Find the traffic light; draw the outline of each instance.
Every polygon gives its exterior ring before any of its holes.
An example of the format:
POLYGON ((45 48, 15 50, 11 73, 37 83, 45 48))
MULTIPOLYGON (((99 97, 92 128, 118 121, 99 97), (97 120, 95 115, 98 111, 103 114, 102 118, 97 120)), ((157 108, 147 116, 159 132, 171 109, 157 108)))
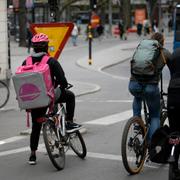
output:
POLYGON ((97 7, 97 0, 90 0, 90 6, 91 10, 95 10, 97 7))
POLYGON ((56 9, 58 5, 57 0, 48 0, 48 3, 50 7, 50 10, 55 10, 56 9))

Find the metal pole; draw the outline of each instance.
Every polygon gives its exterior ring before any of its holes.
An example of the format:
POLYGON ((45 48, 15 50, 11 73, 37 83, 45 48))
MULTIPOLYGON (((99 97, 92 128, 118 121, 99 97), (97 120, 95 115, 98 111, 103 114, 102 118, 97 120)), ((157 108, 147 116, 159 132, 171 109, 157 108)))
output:
POLYGON ((158 13, 159 18, 158 16, 159 19, 158 22, 159 20, 158 25, 159 32, 162 32, 162 28, 163 30, 162 26, 162 22, 161 13, 162 15, 161 6, 161 0, 158 0, 158 7, 159 15, 158 13))
POLYGON ((88 64, 91 65, 92 63, 92 33, 91 20, 92 8, 91 10, 92 6, 92 3, 91 5, 92 1, 90 0, 89 3, 90 6, 89 17, 88 32, 89 47, 89 55, 88 64))
POLYGON ((108 15, 109 14, 108 18, 109 16, 109 34, 112 35, 112 4, 111 0, 109 0, 108 7, 109 11, 108 15))

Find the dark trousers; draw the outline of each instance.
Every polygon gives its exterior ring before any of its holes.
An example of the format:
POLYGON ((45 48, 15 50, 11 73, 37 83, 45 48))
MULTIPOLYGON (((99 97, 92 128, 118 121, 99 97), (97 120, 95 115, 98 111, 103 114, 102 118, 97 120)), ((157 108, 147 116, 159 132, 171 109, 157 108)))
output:
MULTIPOLYGON (((168 106, 168 115, 169 123, 171 131, 172 132, 180 132, 180 103, 176 104, 178 103, 173 103, 172 100, 169 99, 168 106)), ((178 145, 175 150, 175 167, 177 170, 178 166, 178 161, 180 152, 180 148, 179 145, 178 145)))
MULTIPOLYGON (((42 117, 46 114, 47 108, 37 108, 39 109, 34 109, 31 111, 32 123, 32 129, 30 137, 30 145, 31 151, 36 151, 38 146, 40 134, 41 129, 42 125, 42 122, 37 121, 37 119, 42 117)), ((74 93, 68 90, 64 90, 66 91, 63 91, 58 101, 59 102, 66 103, 66 112, 67 110, 66 119, 69 121, 73 121, 75 106, 75 97, 74 93)))

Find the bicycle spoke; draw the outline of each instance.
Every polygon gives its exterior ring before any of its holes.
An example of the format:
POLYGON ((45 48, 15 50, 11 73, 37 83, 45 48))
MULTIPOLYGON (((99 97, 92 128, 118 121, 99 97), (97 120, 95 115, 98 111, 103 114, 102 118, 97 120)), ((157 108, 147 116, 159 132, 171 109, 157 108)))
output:
POLYGON ((65 162, 65 156, 64 147, 61 143, 57 136, 57 134, 55 130, 55 127, 51 124, 54 122, 48 121, 43 125, 43 135, 46 148, 50 159, 53 164, 58 170, 62 170, 64 168, 65 162))
POLYGON ((135 174, 139 172, 141 170, 144 163, 144 161, 146 157, 146 150, 147 148, 145 142, 144 144, 145 129, 142 123, 142 120, 135 118, 136 119, 131 118, 127 123, 124 129, 122 141, 122 155, 123 163, 127 171, 131 174, 135 174))

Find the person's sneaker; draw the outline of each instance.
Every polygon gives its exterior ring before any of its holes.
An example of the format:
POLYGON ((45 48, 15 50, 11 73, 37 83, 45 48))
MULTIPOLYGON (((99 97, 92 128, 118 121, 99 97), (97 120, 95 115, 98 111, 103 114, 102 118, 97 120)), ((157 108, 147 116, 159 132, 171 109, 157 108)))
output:
POLYGON ((29 164, 31 165, 35 165, 36 163, 36 155, 32 154, 31 154, 29 158, 29 164))
POLYGON ((78 123, 70 122, 66 122, 66 131, 67 133, 71 133, 80 129, 82 125, 76 124, 78 123))

